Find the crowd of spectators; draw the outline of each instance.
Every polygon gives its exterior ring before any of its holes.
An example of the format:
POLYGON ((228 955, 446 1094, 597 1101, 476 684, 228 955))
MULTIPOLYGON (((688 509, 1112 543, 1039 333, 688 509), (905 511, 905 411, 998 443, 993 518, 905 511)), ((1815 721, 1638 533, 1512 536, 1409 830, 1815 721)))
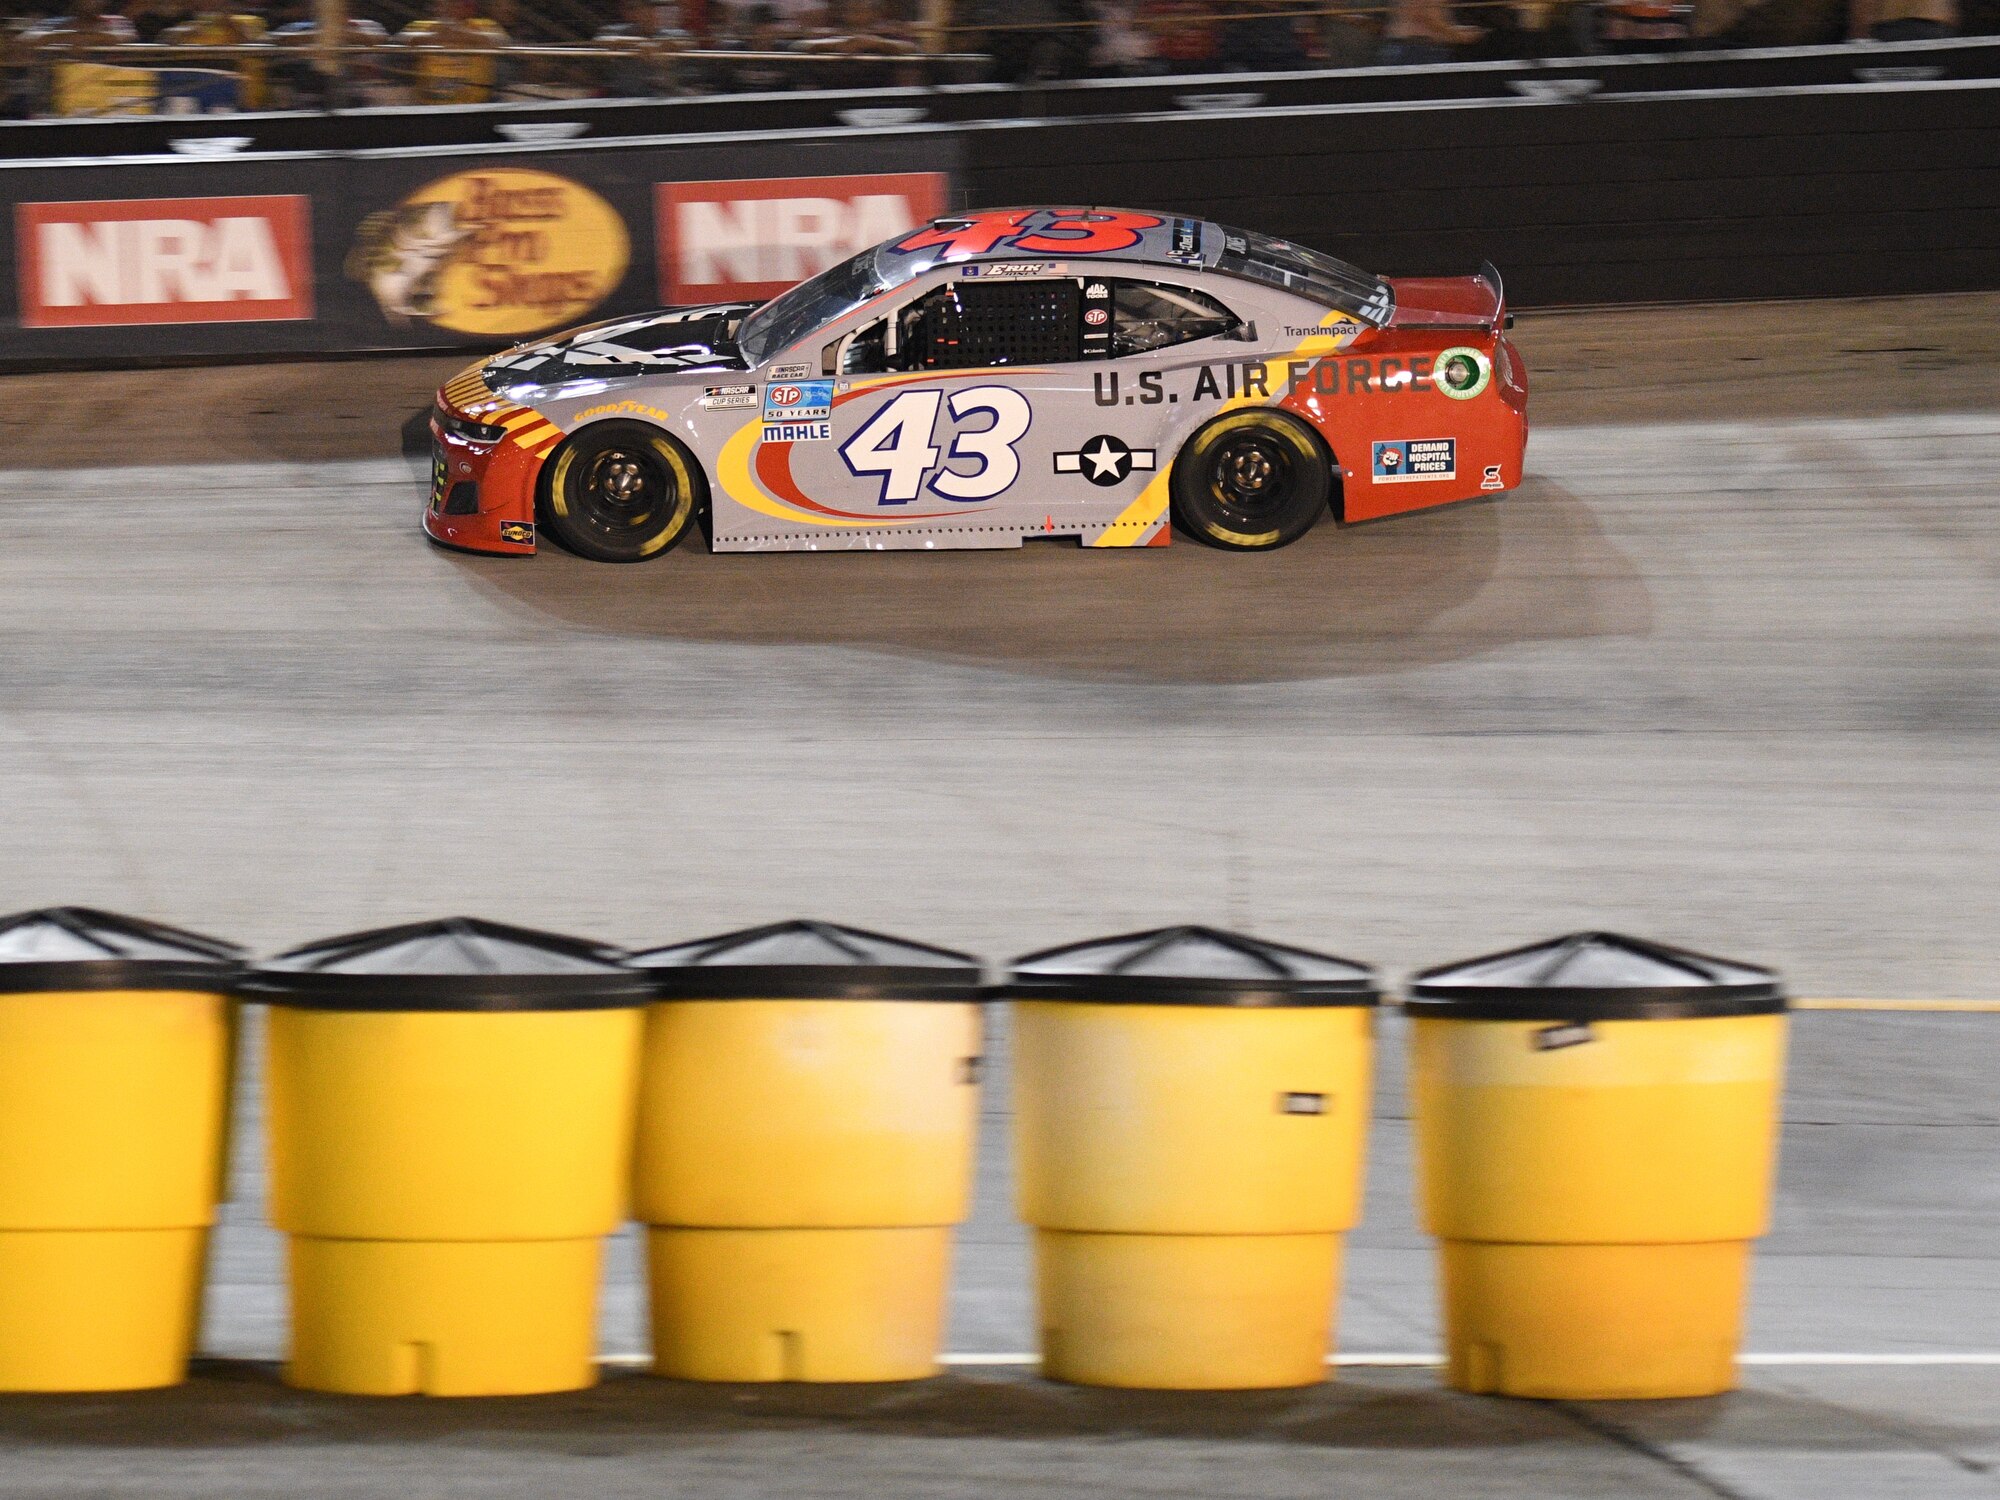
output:
MULTIPOLYGON (((1947 36, 1961 29, 1961 4, 1990 8, 2000 0, 581 0, 525 5, 519 0, 432 0, 420 15, 393 0, 350 0, 340 97, 353 104, 458 104, 503 98, 644 97, 816 87, 870 88, 938 81, 1137 77, 1366 65, 1430 65, 1458 60, 1684 48, 1699 45, 1774 45, 1947 36)), ((18 7, 10 19, 0 1, 0 107, 7 113, 86 113, 120 106, 119 77, 150 73, 155 96, 133 107, 254 109, 325 102, 330 84, 313 64, 319 28, 315 0, 72 0, 56 14, 18 7), (221 92, 157 81, 171 76, 222 81, 221 92), (162 102, 175 86, 195 88, 192 103, 162 102)))

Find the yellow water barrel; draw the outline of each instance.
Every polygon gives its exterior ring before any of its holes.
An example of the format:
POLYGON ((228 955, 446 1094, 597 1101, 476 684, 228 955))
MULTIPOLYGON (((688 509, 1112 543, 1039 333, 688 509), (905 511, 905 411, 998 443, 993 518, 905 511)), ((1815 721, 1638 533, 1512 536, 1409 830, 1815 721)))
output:
POLYGON ((0 1391, 103 1391, 168 1386, 182 1381, 198 1328, 206 1245, 224 1175, 235 1018, 228 992, 239 964, 239 950, 211 938, 91 909, 69 906, 0 918, 0 1391))
POLYGON ((289 1238, 293 1326, 286 1381, 305 1388, 358 1394, 513 1395, 584 1388, 594 1382, 602 1240, 625 1220, 645 981, 600 944, 465 917, 338 937, 294 950, 252 968, 245 992, 271 1005, 267 1061, 271 1219, 289 1238))
POLYGON ((1733 1388, 1752 1242, 1766 1231, 1772 1191, 1787 1024, 1782 989, 1770 971, 1615 934, 1587 932, 1422 973, 1409 986, 1411 1077, 1421 1218, 1438 1242, 1451 1385, 1473 1392, 1566 1399, 1693 1397, 1733 1388))
POLYGON ((943 1335, 954 1229, 968 1211, 977 1118, 982 999, 980 962, 963 953, 821 922, 791 921, 631 955, 656 985, 646 1024, 633 1201, 647 1233, 655 1371, 693 1380, 850 1382, 918 1379, 936 1373, 943 1335))
POLYGON ((1325 1378, 1340 1277, 1342 1237, 1360 1218, 1377 986, 1371 969, 1343 959, 1202 927, 1174 927, 1045 950, 1016 960, 1003 988, 1012 1002, 1018 1210, 1034 1230, 1043 1372, 1055 1379, 1092 1385, 1193 1389, 1299 1386, 1325 1378))

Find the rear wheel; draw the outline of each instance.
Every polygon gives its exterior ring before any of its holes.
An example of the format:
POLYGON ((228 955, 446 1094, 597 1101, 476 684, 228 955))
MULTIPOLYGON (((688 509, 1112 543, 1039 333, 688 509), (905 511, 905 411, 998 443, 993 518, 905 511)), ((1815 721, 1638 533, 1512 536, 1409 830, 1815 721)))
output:
POLYGON ((1286 545, 1308 532, 1327 506, 1332 481, 1328 461, 1314 435, 1293 417, 1263 408, 1227 414, 1203 427, 1183 447, 1174 464, 1171 484, 1173 518, 1182 530, 1208 545, 1235 550, 1266 550, 1286 545))
POLYGON ((610 422, 589 425, 559 449, 546 472, 542 497, 544 528, 567 548, 589 559, 610 562, 638 562, 668 551, 685 535, 706 495, 705 481, 691 454, 669 435, 638 423, 610 422))

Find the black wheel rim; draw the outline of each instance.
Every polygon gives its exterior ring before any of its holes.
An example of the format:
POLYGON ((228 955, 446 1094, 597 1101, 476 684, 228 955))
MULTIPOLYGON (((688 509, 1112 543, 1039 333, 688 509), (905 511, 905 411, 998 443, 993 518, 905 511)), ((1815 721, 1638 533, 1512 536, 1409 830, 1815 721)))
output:
POLYGON ((1225 438, 1210 458, 1210 496, 1228 523, 1239 530, 1263 530, 1281 513, 1293 491, 1296 478, 1296 456, 1287 444, 1265 432, 1246 432, 1225 438))
POLYGON ((619 445, 606 448, 584 459, 575 482, 577 507, 586 523, 608 541, 635 544, 657 530, 662 510, 670 514, 676 495, 676 480, 659 455, 644 447, 619 445))

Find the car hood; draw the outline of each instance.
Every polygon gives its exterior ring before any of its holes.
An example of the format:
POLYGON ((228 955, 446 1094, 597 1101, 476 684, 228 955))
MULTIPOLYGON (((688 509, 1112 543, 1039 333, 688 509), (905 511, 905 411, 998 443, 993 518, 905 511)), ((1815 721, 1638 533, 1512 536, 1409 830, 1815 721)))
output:
POLYGON ((733 339, 738 322, 755 304, 731 303, 663 310, 593 324, 512 349, 488 362, 483 371, 488 388, 500 391, 522 386, 544 386, 565 381, 631 374, 689 374, 746 368, 733 339))

